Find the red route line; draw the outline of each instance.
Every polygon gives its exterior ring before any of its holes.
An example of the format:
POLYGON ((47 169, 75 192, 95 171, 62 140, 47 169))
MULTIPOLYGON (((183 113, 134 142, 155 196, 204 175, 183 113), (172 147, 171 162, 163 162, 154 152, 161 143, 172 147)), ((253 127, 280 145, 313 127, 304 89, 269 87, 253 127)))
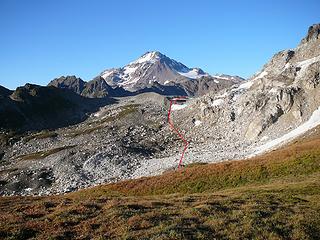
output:
POLYGON ((175 104, 177 100, 186 100, 186 98, 184 97, 178 97, 180 98, 175 98, 170 100, 170 107, 168 113, 168 121, 169 125, 172 129, 172 130, 176 132, 180 138, 184 143, 184 148, 182 152, 178 166, 178 169, 180 169, 182 165, 182 160, 183 162, 184 155, 187 149, 189 144, 188 142, 176 127, 174 127, 174 125, 171 119, 172 105, 174 102, 175 104))

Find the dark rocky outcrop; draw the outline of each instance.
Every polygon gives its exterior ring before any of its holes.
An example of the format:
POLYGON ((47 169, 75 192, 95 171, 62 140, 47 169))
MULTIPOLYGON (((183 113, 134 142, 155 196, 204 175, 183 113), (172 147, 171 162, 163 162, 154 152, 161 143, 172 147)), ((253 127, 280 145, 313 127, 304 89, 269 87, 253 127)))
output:
POLYGON ((161 85, 161 84, 157 82, 153 82, 153 83, 148 85, 144 88, 135 92, 135 94, 139 94, 143 93, 152 92, 157 93, 162 95, 171 96, 175 95, 184 96, 188 95, 188 94, 183 85, 161 85))
POLYGON ((81 79, 82 78, 77 78, 77 77, 73 75, 74 76, 62 76, 51 81, 48 85, 49 86, 53 86, 58 88, 67 89, 71 90, 76 93, 81 94, 85 87, 86 82, 81 79))
POLYGON ((305 43, 310 41, 315 40, 320 38, 320 24, 315 24, 309 27, 307 36, 302 40, 302 43, 305 43))
POLYGON ((89 97, 103 98, 106 97, 116 97, 127 96, 132 95, 132 93, 127 91, 120 87, 117 87, 113 88, 107 84, 105 80, 101 77, 99 76, 86 83, 84 89, 81 93, 82 96, 89 97))
POLYGON ((12 91, 8 89, 7 89, 4 87, 0 86, 0 98, 3 98, 8 96, 13 93, 12 92, 12 91))
MULTIPOLYGON (((149 83, 143 83, 141 87, 137 90, 132 92, 128 91, 121 87, 117 86, 110 86, 105 79, 99 76, 88 82, 84 82, 79 78, 72 76, 61 77, 53 80, 49 83, 49 86, 54 86, 58 88, 67 89, 72 90, 72 91, 85 97, 92 98, 119 97, 131 96, 148 92, 154 92, 163 95, 201 96, 210 92, 216 92, 229 87, 244 80, 240 77, 236 76, 222 75, 218 77, 205 76, 198 79, 185 79, 181 78, 178 82, 172 81, 163 85, 157 81, 152 81, 149 83)), ((203 72, 200 68, 199 73, 203 72)))
POLYGON ((111 87, 103 78, 99 76, 88 82, 83 81, 82 79, 75 76, 62 76, 55 79, 50 82, 47 86, 52 86, 63 89, 68 89, 76 93, 85 97, 92 98, 100 98, 113 97, 128 96, 133 94, 127 91, 120 87, 111 87))
POLYGON ((60 89, 52 86, 44 87, 30 84, 26 84, 25 86, 19 87, 8 96, 8 91, 2 89, 6 94, 0 98, 0 129, 5 130, 11 129, 16 131, 39 130, 49 128, 55 128, 76 123, 85 119, 89 113, 97 111, 101 107, 111 102, 111 99, 93 99, 85 98, 67 89, 60 89))

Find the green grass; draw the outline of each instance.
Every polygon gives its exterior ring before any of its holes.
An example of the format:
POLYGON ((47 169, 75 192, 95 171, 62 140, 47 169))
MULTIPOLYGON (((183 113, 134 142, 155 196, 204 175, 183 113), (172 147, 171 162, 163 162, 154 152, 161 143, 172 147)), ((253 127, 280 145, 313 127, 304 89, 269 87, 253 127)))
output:
POLYGON ((64 147, 60 147, 48 150, 42 151, 37 152, 28 154, 22 155, 17 158, 20 160, 37 160, 46 158, 46 157, 64 150, 69 149, 75 147, 73 146, 62 146, 64 147))
POLYGON ((242 188, 214 193, 165 195, 161 196, 126 197, 113 197, 101 196, 97 198, 78 198, 70 195, 47 198, 2 198, 0 202, 0 208, 3 213, 0 224, 0 235, 5 239, 13 239, 22 238, 30 235, 38 239, 67 239, 75 238, 80 239, 215 239, 319 239, 320 229, 320 204, 318 200, 320 196, 320 186, 318 182, 311 178, 295 184, 285 184, 281 183, 250 188, 242 188))
POLYGON ((89 134, 97 130, 99 130, 105 128, 105 126, 101 125, 97 125, 99 126, 95 126, 93 127, 87 128, 76 130, 72 130, 70 134, 69 132, 66 137, 70 137, 72 138, 86 134, 89 134))
POLYGON ((117 119, 125 117, 129 114, 134 113, 138 110, 139 104, 129 104, 119 107, 120 108, 120 112, 115 116, 117 119))
POLYGON ((45 130, 43 131, 42 131, 38 133, 27 136, 24 139, 24 141, 27 142, 31 140, 36 140, 49 138, 53 138, 58 136, 58 134, 56 132, 52 131, 45 130))
POLYGON ((90 134, 94 132, 95 131, 102 129, 106 127, 108 123, 115 121, 124 119, 127 115, 135 113, 138 111, 138 104, 130 104, 122 107, 120 107, 120 111, 114 116, 110 116, 98 121, 93 123, 95 126, 85 128, 81 129, 73 130, 71 132, 67 133, 67 137, 75 137, 80 136, 84 134, 90 134))

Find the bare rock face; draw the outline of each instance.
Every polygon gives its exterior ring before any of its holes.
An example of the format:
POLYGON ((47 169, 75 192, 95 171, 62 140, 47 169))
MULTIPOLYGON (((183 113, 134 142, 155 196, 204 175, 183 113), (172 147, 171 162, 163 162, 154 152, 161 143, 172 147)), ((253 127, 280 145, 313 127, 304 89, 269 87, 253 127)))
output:
POLYGON ((111 87, 103 78, 99 76, 88 82, 83 81, 82 79, 75 76, 62 76, 51 81, 47 86, 52 86, 63 89, 68 89, 76 93, 85 97, 94 98, 101 98, 112 97, 127 96, 132 94, 120 87, 111 87))
POLYGON ((99 78, 96 78, 91 81, 87 83, 85 89, 80 93, 83 95, 89 97, 107 97, 109 94, 110 96, 110 91, 112 91, 112 89, 103 79, 99 78))
POLYGON ((230 87, 243 81, 245 80, 240 77, 236 76, 224 75, 220 75, 222 76, 205 76, 198 79, 195 79, 191 81, 190 80, 186 80, 180 83, 181 87, 185 90, 187 94, 185 95, 196 96, 202 96, 210 92, 216 93, 224 89, 230 88, 230 87))
POLYGON ((77 77, 73 75, 74 76, 62 76, 51 81, 48 85, 49 86, 53 86, 59 88, 65 88, 73 91, 78 94, 81 94, 85 87, 85 80, 84 82, 81 78, 77 78, 77 77))
POLYGON ((281 136, 289 132, 308 120, 313 113, 320 105, 319 90, 320 76, 320 40, 319 33, 320 25, 317 24, 310 27, 307 35, 296 49, 286 50, 280 52, 274 55, 270 61, 264 66, 262 70, 253 76, 248 81, 232 86, 227 90, 223 90, 218 93, 209 93, 193 103, 185 112, 181 117, 181 124, 185 125, 185 130, 191 132, 189 137, 199 142, 199 135, 211 146, 215 146, 215 149, 224 149, 222 157, 229 158, 234 158, 234 155, 241 157, 246 150, 236 151, 243 146, 247 146, 247 149, 253 149, 257 146, 281 136), (201 120, 202 125, 197 127, 196 131, 189 126, 192 118, 201 120), (225 150, 225 144, 234 146, 232 153, 226 155, 225 150), (183 124, 182 118, 188 119, 183 121, 190 123, 183 124))
POLYGON ((315 24, 309 27, 307 36, 302 40, 302 44, 310 41, 318 40, 320 37, 320 24, 315 24))

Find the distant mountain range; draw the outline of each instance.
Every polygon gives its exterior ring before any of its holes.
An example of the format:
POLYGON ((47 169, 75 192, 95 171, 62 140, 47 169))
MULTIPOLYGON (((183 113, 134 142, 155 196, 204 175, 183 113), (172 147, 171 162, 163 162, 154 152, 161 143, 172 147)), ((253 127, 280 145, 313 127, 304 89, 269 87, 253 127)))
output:
POLYGON ((182 95, 197 96, 202 95, 210 91, 217 91, 231 86, 245 79, 237 76, 221 75, 211 76, 199 68, 189 68, 183 64, 172 59, 157 51, 145 53, 135 61, 121 68, 114 68, 103 71, 99 76, 88 82, 74 76, 69 76, 57 78, 50 82, 48 86, 54 86, 60 88, 66 88, 86 97, 104 97, 108 96, 113 97, 128 96, 145 92, 155 92, 164 95, 182 95))
POLYGON ((101 74, 90 81, 86 82, 75 76, 64 76, 54 79, 45 87, 30 84, 20 87, 13 91, 0 86, 0 129, 33 130, 64 126, 78 122, 86 118, 88 114, 94 112, 100 107, 112 101, 111 97, 118 97, 131 96, 148 92, 154 92, 163 95, 180 95, 199 96, 211 91, 216 92, 222 89, 227 88, 239 82, 244 79, 237 76, 222 75, 216 76, 211 76, 198 68, 189 68, 182 64, 158 52, 147 52, 135 61, 122 68, 105 70, 101 74))

